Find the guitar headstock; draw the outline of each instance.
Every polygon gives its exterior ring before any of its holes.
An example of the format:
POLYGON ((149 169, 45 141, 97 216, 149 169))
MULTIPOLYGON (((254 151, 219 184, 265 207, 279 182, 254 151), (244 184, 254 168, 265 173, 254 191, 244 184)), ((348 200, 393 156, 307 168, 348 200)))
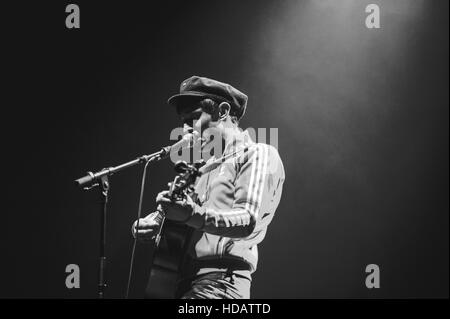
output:
POLYGON ((200 168, 206 163, 202 160, 201 160, 194 163, 190 164, 184 161, 179 161, 175 164, 174 168, 177 173, 172 183, 170 183, 169 194, 170 198, 182 197, 186 191, 192 191, 196 179, 201 175, 200 168))

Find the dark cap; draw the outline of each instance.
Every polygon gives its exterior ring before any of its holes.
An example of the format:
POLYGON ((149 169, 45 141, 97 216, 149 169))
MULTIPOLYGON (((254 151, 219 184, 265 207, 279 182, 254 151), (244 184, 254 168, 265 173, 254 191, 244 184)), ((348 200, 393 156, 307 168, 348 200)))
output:
POLYGON ((184 105, 188 106, 194 102, 206 98, 210 98, 218 102, 228 102, 231 107, 230 113, 236 115, 240 119, 244 114, 246 109, 248 98, 245 94, 228 84, 204 77, 193 76, 181 82, 180 89, 180 93, 173 96, 168 99, 168 103, 177 107, 183 107, 184 105))

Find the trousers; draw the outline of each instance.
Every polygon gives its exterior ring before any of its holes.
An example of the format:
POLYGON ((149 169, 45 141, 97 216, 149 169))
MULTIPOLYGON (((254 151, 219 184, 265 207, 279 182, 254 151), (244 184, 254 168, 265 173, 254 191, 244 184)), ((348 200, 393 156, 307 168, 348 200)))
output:
POLYGON ((251 281, 247 278, 233 272, 212 272, 200 275, 192 279, 184 279, 179 282, 176 297, 179 299, 250 299, 250 293, 251 281))

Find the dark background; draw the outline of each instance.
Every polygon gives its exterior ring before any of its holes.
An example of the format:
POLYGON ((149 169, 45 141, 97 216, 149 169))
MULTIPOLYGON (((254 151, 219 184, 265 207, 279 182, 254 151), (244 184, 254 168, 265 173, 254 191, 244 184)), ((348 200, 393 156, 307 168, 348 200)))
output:
MULTIPOLYGON (((118 164, 170 143, 169 132, 178 125, 174 110, 164 104, 168 97, 177 92, 180 81, 194 74, 229 82, 249 95, 249 106, 241 127, 279 128, 279 151, 287 172, 282 200, 260 250, 259 267, 253 278, 253 298, 414 298, 449 297, 448 218, 448 0, 324 1, 166 1, 159 1, 76 1, 81 10, 81 29, 65 29, 65 1, 32 2, 3 7, 2 25, 4 93, 2 97, 3 179, 0 297, 96 298, 99 219, 97 193, 78 190, 72 182, 87 171, 118 164), (365 6, 371 2, 381 6, 381 29, 365 28, 365 6), (69 290, 65 287, 65 265, 75 263, 81 267, 81 288, 69 290), (381 267, 381 289, 365 288, 365 266, 374 263, 381 267)), ((108 218, 108 298, 122 298, 125 292, 132 241, 130 229, 137 212, 141 166, 113 176, 108 218)), ((169 161, 151 165, 144 205, 146 213, 154 209, 154 197, 174 175, 169 161)), ((139 298, 148 273, 150 246, 139 246, 132 295, 139 298)))

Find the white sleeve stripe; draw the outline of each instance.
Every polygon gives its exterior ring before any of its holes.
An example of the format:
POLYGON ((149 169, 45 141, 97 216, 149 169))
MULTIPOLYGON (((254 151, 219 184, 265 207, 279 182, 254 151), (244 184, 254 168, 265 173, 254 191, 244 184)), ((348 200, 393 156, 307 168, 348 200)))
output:
MULTIPOLYGON (((247 191, 246 210, 248 212, 250 212, 250 214, 253 214, 253 207, 251 207, 251 205, 253 206, 253 201, 252 203, 254 189, 256 184, 255 177, 257 178, 256 173, 258 164, 257 159, 259 162, 260 158, 260 149, 259 145, 256 145, 255 154, 255 160, 252 167, 252 172, 249 185, 248 192, 247 191)), ((250 159, 248 160, 254 160, 252 159, 254 158, 250 159)))
MULTIPOLYGON (((267 148, 260 144, 257 149, 259 151, 259 155, 262 155, 262 158, 258 157, 257 173, 256 178, 256 182, 252 185, 252 189, 250 193, 251 197, 251 207, 252 209, 250 213, 257 218, 258 213, 257 209, 259 205, 260 198, 264 188, 260 186, 263 185, 265 177, 265 170, 267 159, 267 148)), ((256 167, 256 162, 254 166, 256 167)))
MULTIPOLYGON (((258 188, 261 176, 260 177, 261 169, 262 165, 264 161, 264 155, 263 150, 262 150, 260 145, 258 145, 258 150, 259 152, 258 157, 258 161, 256 177, 256 181, 252 190, 251 199, 252 209, 251 214, 254 215, 257 207, 257 203, 256 203, 258 192, 258 188)), ((255 165, 256 167, 256 162, 255 165)))
MULTIPOLYGON (((250 207, 249 208, 250 204, 249 198, 250 199, 252 198, 248 196, 251 194, 253 188, 253 184, 254 176, 256 168, 256 165, 253 165, 252 168, 251 176, 250 178, 249 187, 247 191, 247 196, 245 210, 248 211, 249 211, 250 207)), ((259 148, 257 144, 255 152, 258 152, 258 151, 259 148)), ((257 157, 257 153, 256 154, 257 157)), ((248 160, 250 160, 249 158, 248 160)))
POLYGON ((267 147, 263 146, 262 146, 264 153, 263 160, 261 164, 261 166, 258 171, 258 174, 259 180, 257 185, 256 183, 257 189, 255 189, 255 197, 254 206, 255 204, 254 210, 255 218, 258 218, 258 210, 256 210, 261 204, 262 194, 264 190, 264 181, 266 176, 266 171, 267 155, 268 157, 267 151, 267 147))
POLYGON ((262 199, 262 195, 264 191, 265 181, 267 171, 268 163, 268 159, 269 155, 268 148, 267 146, 264 147, 265 153, 265 159, 263 167, 262 176, 260 173, 261 178, 261 182, 259 186, 259 194, 257 204, 261 206, 262 199))

